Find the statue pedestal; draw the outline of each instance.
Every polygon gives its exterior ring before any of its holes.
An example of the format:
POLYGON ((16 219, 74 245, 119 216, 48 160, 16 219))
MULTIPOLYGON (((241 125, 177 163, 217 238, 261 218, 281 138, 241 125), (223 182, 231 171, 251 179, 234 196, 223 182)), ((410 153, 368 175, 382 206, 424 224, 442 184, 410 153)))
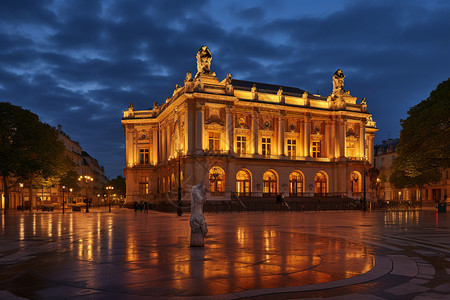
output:
POLYGON ((190 243, 190 247, 204 247, 204 238, 202 233, 201 230, 196 231, 192 230, 191 229, 190 243))

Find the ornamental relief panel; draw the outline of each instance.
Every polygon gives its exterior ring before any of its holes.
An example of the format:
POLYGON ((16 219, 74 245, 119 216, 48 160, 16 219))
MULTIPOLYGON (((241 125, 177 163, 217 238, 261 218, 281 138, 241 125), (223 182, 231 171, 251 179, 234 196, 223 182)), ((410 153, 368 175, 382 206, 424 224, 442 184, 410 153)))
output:
POLYGON ((323 135, 324 133, 324 122, 322 121, 313 121, 312 124, 311 129, 311 133, 314 134, 319 135, 323 135))
POLYGON ((265 131, 272 131, 274 130, 274 126, 273 117, 269 115, 261 115, 259 121, 259 129, 265 131))
POLYGON ((235 117, 235 128, 250 129, 251 125, 250 127, 251 118, 248 115, 240 114, 236 114, 235 117))
POLYGON ((222 108, 210 107, 206 106, 205 111, 206 114, 205 123, 206 124, 216 123, 221 125, 225 125, 225 110, 222 108))
POLYGON ((287 132, 293 132, 298 133, 299 131, 299 124, 298 120, 294 119, 289 119, 286 121, 285 130, 287 132))
POLYGON ((209 124, 205 124, 205 129, 208 130, 219 131, 224 132, 225 127, 226 126, 222 125, 216 123, 213 123, 209 124))

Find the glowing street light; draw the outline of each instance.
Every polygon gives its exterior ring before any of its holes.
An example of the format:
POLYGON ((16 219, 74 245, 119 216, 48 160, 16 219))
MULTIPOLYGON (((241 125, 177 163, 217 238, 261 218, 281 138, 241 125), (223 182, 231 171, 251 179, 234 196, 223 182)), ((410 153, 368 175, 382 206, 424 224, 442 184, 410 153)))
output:
POLYGON ((62 211, 64 215, 65 212, 65 207, 64 192, 66 187, 64 186, 62 186, 63 197, 62 200, 62 211))
POLYGON ((21 207, 23 213, 24 210, 24 200, 22 188, 24 187, 24 184, 23 183, 19 183, 20 190, 21 192, 22 202, 22 206, 21 207))
POLYGON ((111 211, 111 202, 110 195, 110 191, 114 189, 114 187, 112 186, 106 186, 106 189, 108 193, 109 210, 110 213, 111 211))

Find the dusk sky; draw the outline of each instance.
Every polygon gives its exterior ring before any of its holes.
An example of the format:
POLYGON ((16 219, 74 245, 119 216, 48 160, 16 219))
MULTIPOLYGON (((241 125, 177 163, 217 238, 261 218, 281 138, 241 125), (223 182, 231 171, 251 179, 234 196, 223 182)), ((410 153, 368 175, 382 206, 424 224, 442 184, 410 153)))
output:
POLYGON ((132 101, 136 110, 151 108, 153 102, 163 103, 167 97, 171 96, 176 84, 182 85, 187 69, 196 72, 196 53, 202 45, 207 45, 213 56, 211 68, 221 81, 229 71, 237 79, 295 87, 325 96, 332 92, 332 74, 339 68, 345 73, 345 89, 360 100, 365 96, 369 110, 377 124, 376 143, 399 136, 401 118, 405 118, 408 109, 427 97, 438 84, 450 77, 450 1, 414 1, 341 1, 337 0, 293 1, 206 1, 200 0, 178 1, 93 1, 74 1, 2 0, 0 6, 0 102, 9 102, 30 110, 39 115, 41 120, 55 127, 60 124, 65 132, 104 167, 107 175, 112 178, 123 174, 124 160, 124 132, 120 123, 123 112, 132 101))

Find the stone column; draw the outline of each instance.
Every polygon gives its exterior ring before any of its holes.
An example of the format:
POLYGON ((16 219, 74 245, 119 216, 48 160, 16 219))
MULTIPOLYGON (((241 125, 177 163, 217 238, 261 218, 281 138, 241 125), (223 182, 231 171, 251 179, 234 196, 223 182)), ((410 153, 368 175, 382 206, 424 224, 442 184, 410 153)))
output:
POLYGON ((259 116, 257 112, 255 110, 252 115, 252 124, 251 128, 252 134, 252 138, 253 154, 259 154, 258 148, 259 144, 259 138, 258 134, 259 128, 259 116))
POLYGON ((126 155, 126 161, 125 163, 126 167, 133 167, 131 166, 135 165, 134 156, 134 144, 133 142, 134 130, 130 128, 127 126, 125 131, 126 137, 126 152, 125 157, 126 155))
POLYGON ((161 134, 161 142, 162 146, 161 151, 161 159, 163 162, 167 160, 167 142, 166 140, 167 136, 166 129, 166 125, 164 124, 162 125, 161 134))
POLYGON ((153 133, 152 131, 153 136, 152 141, 153 142, 152 147, 153 152, 152 159, 154 164, 157 164, 158 162, 158 142, 158 131, 157 127, 155 128, 153 128, 153 133))
POLYGON ((233 149, 233 116, 231 107, 226 107, 226 117, 225 136, 225 150, 228 151, 232 151, 233 149))
POLYGON ((331 121, 330 142, 330 157, 335 158, 336 156, 336 122, 333 118, 331 121))
POLYGON ((341 158, 345 157, 345 121, 342 119, 340 119, 339 122, 339 158, 341 158))
POLYGON ((299 135, 298 148, 297 152, 299 156, 305 156, 304 153, 304 144, 305 146, 304 137, 305 137, 304 130, 305 126, 304 125, 304 120, 300 119, 298 124, 299 126, 299 135))
POLYGON ((196 107, 196 128, 195 132, 196 142, 195 151, 198 153, 202 153, 204 148, 203 146, 204 132, 204 105, 197 102, 196 107))
POLYGON ((187 148, 186 150, 188 155, 192 155, 194 153, 195 145, 195 110, 194 110, 192 105, 187 104, 186 106, 185 117, 185 145, 187 148))
POLYGON ((374 154, 373 156, 374 148, 374 135, 372 134, 371 133, 368 139, 368 160, 373 166, 374 160, 374 154))
POLYGON ((278 120, 278 155, 283 156, 285 155, 285 121, 283 118, 284 114, 282 113, 281 113, 278 120))
POLYGON ((304 156, 306 157, 310 157, 310 143, 311 125, 311 117, 309 116, 305 116, 304 131, 304 156))
POLYGON ((358 156, 363 157, 365 156, 365 129, 363 121, 360 125, 360 139, 359 137, 360 149, 359 151, 360 155, 358 156))
POLYGON ((172 125, 167 124, 165 128, 166 128, 166 157, 167 161, 168 159, 173 153, 172 154, 173 146, 173 139, 171 138, 172 134, 170 133, 172 133, 171 129, 172 125))
POLYGON ((325 142, 324 149, 324 157, 330 158, 330 144, 331 140, 330 135, 330 122, 328 119, 325 123, 325 131, 324 144, 325 142))

